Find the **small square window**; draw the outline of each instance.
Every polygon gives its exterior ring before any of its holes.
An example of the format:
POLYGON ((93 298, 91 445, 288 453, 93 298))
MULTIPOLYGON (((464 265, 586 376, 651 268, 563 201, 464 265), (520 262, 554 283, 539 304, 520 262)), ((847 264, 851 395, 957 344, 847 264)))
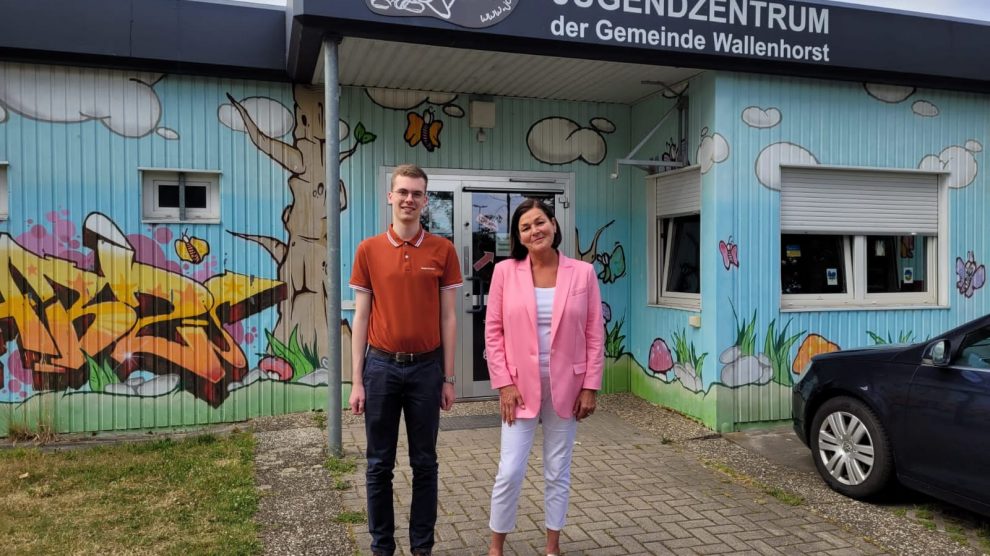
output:
POLYGON ((219 173, 198 171, 176 171, 149 169, 142 170, 144 219, 148 221, 163 222, 209 222, 214 223, 220 221, 219 173))

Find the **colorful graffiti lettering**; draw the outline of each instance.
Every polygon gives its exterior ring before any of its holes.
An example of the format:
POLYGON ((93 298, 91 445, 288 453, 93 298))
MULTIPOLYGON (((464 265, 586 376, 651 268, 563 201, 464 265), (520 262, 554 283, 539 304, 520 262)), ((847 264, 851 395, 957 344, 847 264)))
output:
POLYGON ((80 269, 74 261, 48 256, 40 256, 19 245, 9 234, 0 234, 0 262, 9 272, 9 279, 0 280, 0 354, 5 353, 8 340, 16 342, 23 367, 32 371, 33 384, 36 390, 78 388, 87 382, 92 360, 110 360, 115 373, 121 380, 137 369, 158 374, 179 373, 184 388, 216 407, 227 397, 227 383, 240 379, 247 371, 247 358, 225 327, 278 303, 285 298, 285 286, 281 282, 226 272, 200 283, 182 274, 136 261, 134 247, 115 224, 101 213, 91 213, 84 222, 83 244, 94 252, 93 270, 80 269))

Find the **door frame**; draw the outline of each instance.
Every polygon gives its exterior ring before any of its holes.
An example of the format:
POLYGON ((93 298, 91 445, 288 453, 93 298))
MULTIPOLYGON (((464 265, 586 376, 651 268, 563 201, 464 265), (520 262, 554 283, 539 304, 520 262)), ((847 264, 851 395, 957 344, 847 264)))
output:
MULTIPOLYGON (((470 257, 465 258, 465 252, 470 250, 470 238, 464 237, 464 224, 469 224, 470 216, 465 221, 463 205, 466 197, 464 187, 495 191, 524 191, 532 189, 562 189, 563 193, 557 200, 556 210, 562 235, 561 250, 566 256, 575 257, 575 200, 574 196, 575 176, 573 172, 505 171, 435 168, 423 168, 431 180, 449 182, 458 180, 461 184, 454 194, 454 235, 458 258, 461 263, 462 276, 470 276, 471 266, 470 257)), ((457 296, 458 326, 458 346, 455 363, 455 371, 457 378, 456 390, 458 399, 479 399, 493 397, 497 395, 488 382, 473 381, 473 360, 472 323, 465 310, 473 303, 471 290, 466 283, 457 296)), ((380 209, 378 215, 379 229, 386 229, 390 222, 391 210, 387 200, 387 193, 390 188, 389 177, 396 166, 383 166, 379 168, 376 193, 383 202, 376 206, 380 209)))

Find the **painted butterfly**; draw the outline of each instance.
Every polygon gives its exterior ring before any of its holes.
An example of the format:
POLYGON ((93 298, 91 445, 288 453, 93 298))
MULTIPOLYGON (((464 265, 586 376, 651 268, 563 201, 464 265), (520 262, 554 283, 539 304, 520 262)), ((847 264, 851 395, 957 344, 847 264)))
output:
POLYGON ((596 256, 597 261, 601 264, 603 268, 598 274, 598 278, 607 284, 614 282, 626 274, 626 265, 624 253, 624 249, 621 244, 616 243, 615 247, 611 253, 603 252, 596 256))
POLYGON ((193 264, 199 264, 209 252, 209 244, 203 239, 188 236, 187 232, 184 231, 181 238, 175 241, 174 245, 176 253, 181 260, 189 262, 193 264))
POLYGON ((973 293, 977 290, 983 287, 986 281, 986 272, 984 264, 977 265, 973 251, 968 251, 968 256, 966 261, 959 257, 956 260, 956 272, 959 279, 956 285, 959 292, 968 298, 972 297, 973 293))
POLYGON ((443 125, 443 121, 434 119, 434 114, 432 109, 427 108, 421 117, 417 112, 411 112, 407 113, 408 124, 404 135, 404 139, 410 147, 414 147, 421 142, 427 151, 431 152, 440 147, 440 135, 443 125))
POLYGON ((732 236, 730 236, 728 242, 721 240, 719 242, 719 249, 722 256, 723 265, 726 270, 729 270, 731 266, 739 267, 738 246, 733 241, 732 236))

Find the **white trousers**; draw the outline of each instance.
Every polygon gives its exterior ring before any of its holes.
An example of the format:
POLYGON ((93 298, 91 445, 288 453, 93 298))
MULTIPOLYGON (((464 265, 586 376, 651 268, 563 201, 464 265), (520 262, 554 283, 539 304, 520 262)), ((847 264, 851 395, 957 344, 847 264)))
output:
POLYGON ((494 533, 509 533, 515 528, 519 497, 538 423, 543 420, 543 453, 545 488, 544 492, 545 524, 547 529, 561 530, 565 523, 570 491, 570 469, 577 426, 576 418, 564 419, 557 415, 552 404, 549 377, 542 377, 542 404, 538 418, 517 419, 511 427, 503 422, 501 432, 500 462, 492 494, 490 528, 494 533))

